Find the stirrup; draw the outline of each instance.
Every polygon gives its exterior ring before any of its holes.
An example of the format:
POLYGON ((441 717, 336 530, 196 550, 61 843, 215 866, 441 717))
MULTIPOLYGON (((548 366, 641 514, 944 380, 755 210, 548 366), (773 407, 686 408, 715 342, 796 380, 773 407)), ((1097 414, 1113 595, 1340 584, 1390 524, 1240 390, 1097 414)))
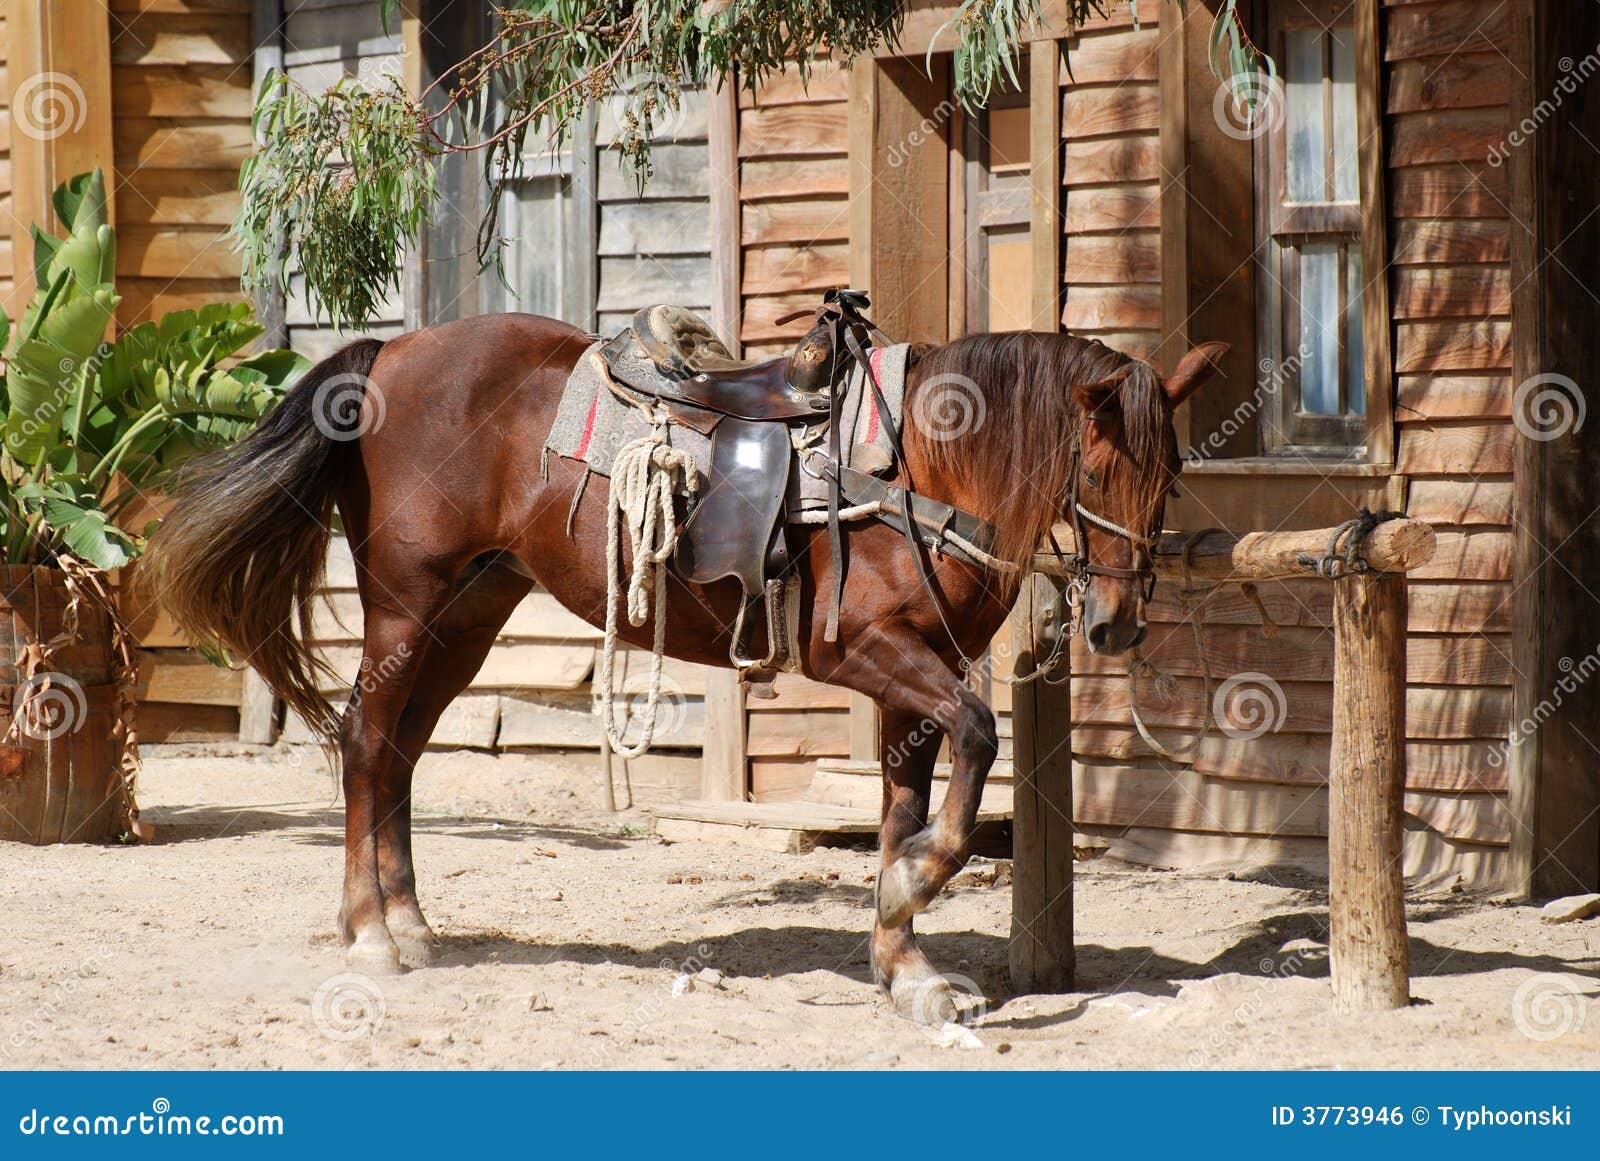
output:
POLYGON ((741 601, 733 632, 729 653, 730 660, 742 676, 749 670, 773 671, 782 667, 786 650, 785 628, 786 622, 783 613, 784 579, 772 578, 766 582, 762 597, 767 619, 768 652, 766 658, 758 659, 742 656, 746 615, 754 600, 741 601))

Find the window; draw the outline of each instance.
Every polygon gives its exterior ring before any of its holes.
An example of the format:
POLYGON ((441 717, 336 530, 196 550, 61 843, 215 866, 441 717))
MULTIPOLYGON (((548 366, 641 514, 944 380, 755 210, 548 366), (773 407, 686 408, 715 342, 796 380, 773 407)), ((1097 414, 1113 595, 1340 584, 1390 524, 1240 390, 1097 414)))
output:
MULTIPOLYGON (((954 287, 956 299, 965 298, 965 318, 953 320, 956 333, 1027 330, 1031 328, 1030 141, 1030 113, 1027 94, 1010 85, 997 87, 985 109, 965 116, 963 152, 965 167, 965 253, 953 269, 957 277, 964 277, 964 287, 954 287)), ((1024 62, 1018 64, 1019 76, 1028 76, 1024 62)))
POLYGON ((1348 4, 1331 0, 1284 0, 1269 5, 1266 49, 1278 63, 1283 103, 1264 114, 1267 129, 1256 145, 1258 256, 1258 334, 1261 374, 1274 393, 1261 429, 1263 451, 1347 454, 1365 444, 1366 382, 1363 340, 1361 214, 1358 154, 1355 34, 1348 4))
POLYGON ((504 273, 510 292, 496 309, 534 313, 564 319, 570 312, 569 236, 575 211, 572 189, 572 141, 558 153, 547 151, 542 131, 529 132, 521 176, 505 188, 500 207, 502 236, 505 240, 504 273))

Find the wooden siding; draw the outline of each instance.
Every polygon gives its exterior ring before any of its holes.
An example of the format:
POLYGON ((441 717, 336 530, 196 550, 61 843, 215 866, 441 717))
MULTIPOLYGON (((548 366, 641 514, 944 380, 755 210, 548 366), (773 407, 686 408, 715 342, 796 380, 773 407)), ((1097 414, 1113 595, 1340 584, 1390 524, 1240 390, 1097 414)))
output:
POLYGON ((225 233, 238 208, 238 169, 251 150, 251 2, 243 0, 112 0, 112 69, 118 246, 119 323, 130 326, 162 313, 238 296, 240 261, 225 233))
POLYGON ((1063 328, 1140 357, 1153 355, 1161 339, 1160 164, 1159 5, 1152 0, 1141 0, 1138 29, 1126 4, 1114 6, 1109 17, 1091 22, 1065 43, 1060 77, 1063 207, 1063 328))
MULTIPOLYGON (((780 328, 776 320, 791 311, 816 305, 824 288, 846 285, 850 279, 846 71, 831 61, 814 61, 806 83, 795 69, 773 77, 753 91, 741 87, 738 96, 738 147, 740 214, 740 337, 745 358, 768 357, 789 351, 811 323, 808 317, 780 328)), ((745 699, 750 794, 758 801, 798 799, 808 790, 816 760, 850 756, 850 693, 786 674, 777 679, 775 700, 745 699)))
POLYGON ((10 0, 0 0, 0 304, 6 305, 15 318, 21 316, 13 302, 15 239, 19 232, 13 216, 11 139, 14 131, 10 105, 12 87, 8 70, 10 59, 10 33, 7 10, 10 0))
POLYGON ((709 151, 707 141, 707 100, 704 91, 694 90, 682 94, 678 115, 658 128, 652 155, 653 176, 641 191, 612 146, 616 136, 617 110, 614 104, 601 110, 596 133, 596 163, 598 206, 598 288, 596 306, 598 332, 611 336, 626 326, 637 309, 665 302, 686 306, 709 318, 711 299, 709 216, 709 151))
POLYGON ((747 357, 756 358, 789 350, 808 326, 806 319, 780 328, 775 321, 792 310, 817 304, 822 290, 849 282, 849 216, 847 146, 847 72, 829 60, 812 63, 808 81, 803 84, 796 69, 773 77, 755 91, 740 89, 738 145, 741 216, 741 338, 747 357))
MULTIPOLYGON (((1513 64, 1483 41, 1481 27, 1503 17, 1504 0, 1384 4, 1379 22, 1386 94, 1384 172, 1392 192, 1388 231, 1397 442, 1395 476, 1207 464, 1167 514, 1173 526, 1319 526, 1339 523, 1359 504, 1406 503, 1408 514, 1440 525, 1438 555, 1411 583, 1408 657, 1407 873, 1454 870, 1479 883, 1497 882, 1510 832, 1503 739, 1510 727, 1511 647, 1509 633, 1511 461, 1510 300, 1505 177, 1485 160, 1512 123, 1508 100, 1513 64)), ((1156 755, 1131 724, 1126 663, 1073 649, 1074 775, 1079 826, 1109 830, 1123 854, 1175 865, 1265 857, 1308 866, 1323 858, 1332 696, 1331 592, 1319 581, 1259 585, 1256 602, 1234 589, 1192 594, 1157 592, 1143 654, 1177 683, 1168 697, 1147 680, 1138 682, 1138 707, 1159 742, 1188 759, 1175 764, 1156 755), (1283 691, 1283 722, 1262 738, 1238 742, 1214 726, 1195 750, 1208 673, 1212 683, 1264 674, 1283 691)), ((1064 116, 1067 254, 1065 325, 1078 332, 1136 334, 1160 271, 1159 234, 1143 205, 1156 165, 1144 141, 1152 121, 1139 87, 1156 79, 1134 45, 1156 34, 1109 30, 1068 43, 1076 100, 1064 116), (1104 218, 1072 207, 1073 189, 1116 190, 1104 218), (1090 223, 1105 224, 1105 235, 1084 249, 1090 223), (1101 72, 1096 53, 1117 59, 1116 71, 1101 72), (1118 304, 1109 317, 1088 308, 1092 301, 1118 304), (1073 127, 1098 130, 1087 142, 1073 138, 1073 127)), ((1191 341, 1233 335, 1192 334, 1191 341)))

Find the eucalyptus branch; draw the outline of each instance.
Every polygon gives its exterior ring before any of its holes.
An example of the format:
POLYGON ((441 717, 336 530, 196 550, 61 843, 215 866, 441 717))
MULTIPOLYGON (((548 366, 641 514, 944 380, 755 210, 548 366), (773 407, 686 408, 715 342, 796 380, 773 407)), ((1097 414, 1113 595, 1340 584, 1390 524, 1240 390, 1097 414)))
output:
MULTIPOLYGON (((791 67, 805 77, 814 58, 825 54, 846 62, 897 43, 908 0, 503 0, 491 41, 462 58, 418 94, 408 94, 396 77, 348 78, 316 96, 280 74, 268 78, 259 94, 255 122, 260 149, 243 167, 243 205, 233 228, 248 286, 291 288, 291 255, 304 279, 304 298, 312 313, 339 326, 365 323, 400 285, 403 253, 419 244, 437 198, 438 165, 449 155, 477 155, 489 190, 478 232, 478 259, 486 266, 499 255, 498 209, 507 186, 521 176, 527 134, 538 133, 559 149, 590 105, 613 102, 619 125, 613 145, 621 165, 642 185, 649 177, 651 148, 660 119, 675 112, 684 88, 721 85, 731 74, 752 91, 772 74, 791 67)), ((1001 84, 1020 86, 1018 61, 1042 19, 1041 0, 961 0, 952 19, 955 97, 968 108, 982 107, 1001 84)), ((1213 69, 1235 65, 1255 51, 1242 34, 1232 0, 1226 0, 1213 31, 1213 69)), ((1137 0, 1065 0, 1067 16, 1075 25, 1125 6, 1138 21, 1137 0)), ((376 0, 388 26, 400 13, 399 0, 376 0)))

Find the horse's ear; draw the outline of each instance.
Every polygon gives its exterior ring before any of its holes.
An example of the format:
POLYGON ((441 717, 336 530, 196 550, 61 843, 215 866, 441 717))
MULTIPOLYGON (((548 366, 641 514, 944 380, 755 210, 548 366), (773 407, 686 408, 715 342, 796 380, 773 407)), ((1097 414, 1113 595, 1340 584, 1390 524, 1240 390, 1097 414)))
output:
POLYGON ((1071 388, 1074 398, 1085 414, 1094 419, 1104 419, 1111 418, 1111 406, 1118 389, 1126 378, 1129 372, 1125 369, 1103 380, 1088 384, 1076 384, 1071 388))
POLYGON ((1195 347, 1185 354, 1172 375, 1163 380, 1163 389, 1172 407, 1176 408, 1220 371, 1222 359, 1232 346, 1228 342, 1210 341, 1195 347))

